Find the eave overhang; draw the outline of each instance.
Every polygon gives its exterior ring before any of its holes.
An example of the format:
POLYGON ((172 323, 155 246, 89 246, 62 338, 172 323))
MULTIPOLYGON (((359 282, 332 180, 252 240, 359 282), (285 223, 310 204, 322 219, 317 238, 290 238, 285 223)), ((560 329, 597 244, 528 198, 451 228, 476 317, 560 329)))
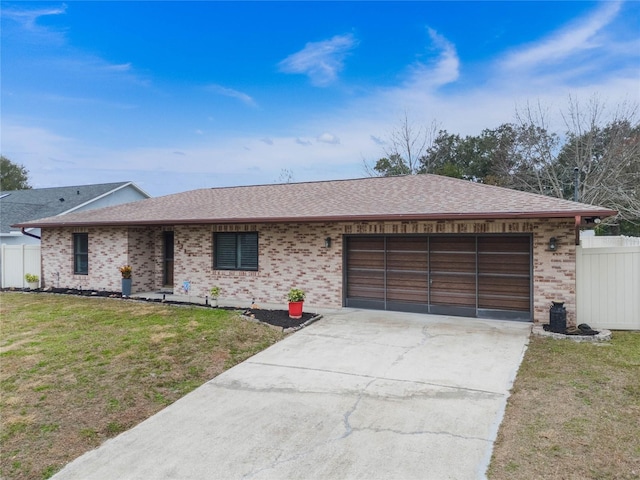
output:
POLYGON ((354 222, 405 221, 435 221, 458 220, 480 220, 562 218, 568 218, 573 219, 578 217, 593 219, 597 218, 602 219, 612 216, 617 215, 618 211, 606 209, 588 209, 590 210, 558 211, 505 212, 469 213, 405 214, 348 215, 340 216, 321 216, 257 217, 217 218, 182 218, 115 220, 105 220, 79 221, 67 220, 63 217, 56 217, 56 221, 38 222, 29 222, 11 225, 15 228, 57 228, 61 227, 126 226, 179 225, 214 224, 279 223, 321 223, 354 222))

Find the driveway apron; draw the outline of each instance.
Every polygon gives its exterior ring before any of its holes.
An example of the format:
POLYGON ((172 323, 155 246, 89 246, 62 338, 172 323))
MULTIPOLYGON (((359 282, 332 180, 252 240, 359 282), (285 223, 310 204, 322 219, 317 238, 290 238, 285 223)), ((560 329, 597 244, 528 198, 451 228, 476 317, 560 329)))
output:
POLYGON ((53 477, 57 480, 78 479, 462 479, 484 478, 509 392, 527 345, 531 324, 440 316, 345 309, 331 314, 222 374, 130 430, 78 458, 53 477))

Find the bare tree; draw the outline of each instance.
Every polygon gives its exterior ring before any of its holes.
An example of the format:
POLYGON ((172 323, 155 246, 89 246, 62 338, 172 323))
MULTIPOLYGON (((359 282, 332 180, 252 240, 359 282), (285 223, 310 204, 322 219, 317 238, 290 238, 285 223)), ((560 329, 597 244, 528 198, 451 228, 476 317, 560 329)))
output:
POLYGON ((383 150, 385 157, 379 159, 373 167, 364 161, 365 172, 370 176, 388 176, 424 173, 422 160, 437 134, 439 126, 435 120, 427 127, 420 127, 411 122, 406 111, 398 127, 392 131, 383 150))
POLYGON ((557 133, 551 133, 547 119, 547 113, 539 104, 533 109, 529 104, 525 110, 517 113, 517 147, 512 157, 509 187, 569 199, 573 199, 574 169, 578 169, 580 186, 578 199, 582 202, 606 206, 620 211, 618 219, 640 225, 640 128, 637 105, 625 103, 618 105, 613 114, 607 116, 607 106, 597 97, 591 98, 585 107, 576 98, 570 97, 567 110, 562 112, 565 130, 562 140, 557 133))
POLYGON ((283 184, 284 183, 292 183, 296 180, 294 180, 293 171, 290 169, 282 168, 279 176, 275 183, 283 184))
POLYGON ((621 218, 640 223, 640 124, 638 123, 637 106, 626 104, 619 105, 611 117, 604 122, 605 105, 596 98, 592 98, 585 110, 581 107, 576 99, 570 99, 569 111, 564 117, 569 134, 566 144, 559 156, 559 163, 569 168, 578 168, 580 180, 579 200, 589 203, 606 205, 619 211, 621 218))
POLYGON ((563 197, 562 175, 558 172, 557 163, 557 155, 560 149, 560 137, 549 130, 548 113, 539 103, 534 106, 527 104, 525 108, 516 112, 516 122, 513 126, 515 133, 515 140, 509 157, 496 166, 501 170, 500 173, 508 179, 505 186, 519 190, 528 191, 561 198, 563 197))

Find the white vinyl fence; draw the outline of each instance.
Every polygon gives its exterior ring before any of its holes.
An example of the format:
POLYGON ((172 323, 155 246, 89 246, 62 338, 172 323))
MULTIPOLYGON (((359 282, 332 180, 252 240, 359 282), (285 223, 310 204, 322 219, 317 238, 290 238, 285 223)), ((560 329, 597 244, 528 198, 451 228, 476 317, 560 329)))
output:
POLYGON ((640 237, 616 236, 583 236, 581 239, 581 246, 585 248, 619 247, 634 246, 640 246, 640 237))
POLYGON ((581 240, 581 246, 577 247, 576 260, 577 316, 578 324, 586 323, 595 329, 640 330, 640 238, 628 237, 592 237, 581 240))
POLYGON ((27 273, 39 275, 41 282, 41 264, 40 245, 6 245, 2 244, 0 254, 1 282, 2 288, 7 288, 11 287, 18 288, 23 288, 27 287, 26 281, 24 277, 27 273))

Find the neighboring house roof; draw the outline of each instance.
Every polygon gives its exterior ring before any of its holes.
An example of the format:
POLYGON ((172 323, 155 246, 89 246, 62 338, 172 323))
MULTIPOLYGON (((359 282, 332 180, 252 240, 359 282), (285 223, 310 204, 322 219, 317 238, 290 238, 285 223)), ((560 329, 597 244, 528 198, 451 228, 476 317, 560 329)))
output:
POLYGON ((114 183, 97 184, 7 191, 0 191, 0 233, 4 234, 16 229, 12 225, 24 223, 41 218, 67 214, 84 207, 108 195, 130 186, 148 199, 149 195, 138 187, 132 182, 118 182, 114 183))
POLYGON ((24 223, 17 226, 157 225, 169 224, 279 222, 351 221, 451 219, 572 217, 577 216, 605 217, 615 215, 616 211, 600 207, 447 177, 426 174, 413 176, 375 177, 362 179, 202 189, 144 200, 134 203, 24 223))

